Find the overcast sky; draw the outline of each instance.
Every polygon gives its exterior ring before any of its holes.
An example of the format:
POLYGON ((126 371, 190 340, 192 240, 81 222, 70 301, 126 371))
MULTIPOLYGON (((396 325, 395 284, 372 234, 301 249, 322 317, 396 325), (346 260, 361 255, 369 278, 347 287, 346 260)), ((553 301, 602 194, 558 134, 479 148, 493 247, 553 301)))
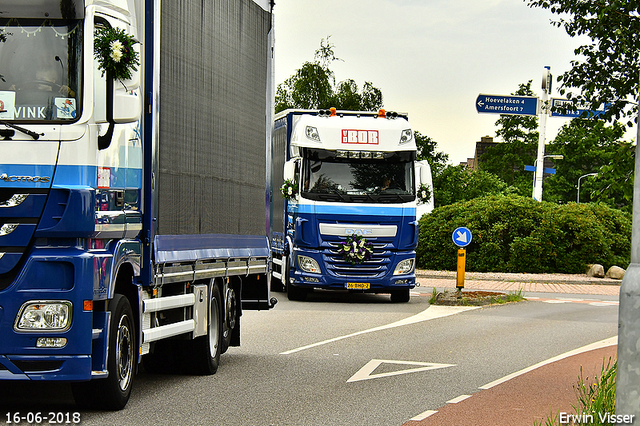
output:
MULTIPOLYGON (((385 109, 407 112, 413 129, 436 140, 439 150, 448 153, 452 164, 456 164, 474 155, 475 143, 484 135, 495 136, 497 114, 478 114, 474 103, 479 94, 509 95, 517 90, 519 84, 533 79, 532 89, 541 97, 541 82, 544 66, 550 66, 554 78, 570 68, 574 49, 589 39, 571 39, 563 29, 551 25, 550 20, 558 17, 543 9, 530 8, 521 0, 275 0, 275 76, 277 85, 290 76, 306 61, 311 61, 321 39, 330 36, 336 56, 344 62, 334 62, 331 67, 339 81, 352 77, 361 88, 366 80, 382 90, 385 109)), ((567 119, 551 117, 547 121, 546 141, 550 141, 567 119)), ((557 86, 554 80, 552 96, 559 97, 557 86)))

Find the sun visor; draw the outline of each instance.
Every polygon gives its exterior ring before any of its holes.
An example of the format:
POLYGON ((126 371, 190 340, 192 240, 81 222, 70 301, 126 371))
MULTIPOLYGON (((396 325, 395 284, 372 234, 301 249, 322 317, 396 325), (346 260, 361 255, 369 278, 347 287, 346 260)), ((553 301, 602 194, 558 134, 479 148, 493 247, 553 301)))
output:
POLYGON ((80 19, 84 18, 84 0, 2 0, 2 4, 0 4, 0 18, 38 18, 61 19, 80 19))

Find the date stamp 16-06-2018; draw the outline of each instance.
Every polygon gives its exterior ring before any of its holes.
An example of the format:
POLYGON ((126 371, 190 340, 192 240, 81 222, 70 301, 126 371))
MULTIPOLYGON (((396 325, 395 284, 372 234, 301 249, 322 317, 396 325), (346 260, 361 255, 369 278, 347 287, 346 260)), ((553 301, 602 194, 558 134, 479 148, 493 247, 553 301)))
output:
POLYGON ((81 416, 79 412, 56 412, 51 411, 47 412, 6 412, 5 416, 6 420, 5 424, 33 424, 38 425, 43 424, 52 425, 77 424, 81 423, 81 416))

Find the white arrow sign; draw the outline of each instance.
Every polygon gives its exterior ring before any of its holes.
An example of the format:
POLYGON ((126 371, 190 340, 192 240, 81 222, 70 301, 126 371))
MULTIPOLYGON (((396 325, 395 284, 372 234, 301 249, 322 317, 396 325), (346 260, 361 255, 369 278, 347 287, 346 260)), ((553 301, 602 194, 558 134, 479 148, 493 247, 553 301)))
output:
POLYGON ((419 362, 386 360, 374 359, 370 361, 348 380, 347 383, 372 379, 392 376, 417 372, 444 368, 456 366, 452 364, 443 364, 419 362), (416 366, 420 367, 383 373, 372 374, 382 363, 390 364, 416 366))
POLYGON ((457 231, 457 235, 456 240, 457 240, 462 243, 467 243, 467 234, 461 231, 457 231))

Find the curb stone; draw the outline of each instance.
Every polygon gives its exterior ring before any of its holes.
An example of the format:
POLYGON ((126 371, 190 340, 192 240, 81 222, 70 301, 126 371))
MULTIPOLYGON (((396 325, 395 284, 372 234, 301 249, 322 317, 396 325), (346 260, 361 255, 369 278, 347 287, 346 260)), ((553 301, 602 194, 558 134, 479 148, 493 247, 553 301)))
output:
MULTIPOLYGON (((520 273, 493 273, 465 272, 465 280, 472 281, 494 281, 511 282, 534 283, 545 283, 597 285, 620 285, 622 281, 609 278, 601 278, 587 277, 586 274, 542 274, 520 273)), ((446 271, 416 270, 416 277, 420 278, 435 279, 456 279, 457 271, 446 271)))

